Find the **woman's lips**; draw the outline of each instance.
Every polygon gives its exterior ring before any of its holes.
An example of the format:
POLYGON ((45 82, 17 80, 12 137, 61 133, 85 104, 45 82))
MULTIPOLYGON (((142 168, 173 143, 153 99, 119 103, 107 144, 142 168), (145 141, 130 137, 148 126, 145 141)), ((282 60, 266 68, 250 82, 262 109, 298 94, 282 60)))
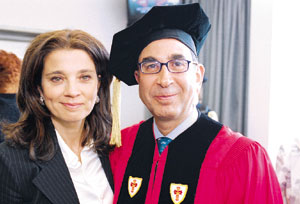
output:
POLYGON ((70 109, 75 109, 79 108, 82 104, 83 103, 62 103, 64 106, 70 109))

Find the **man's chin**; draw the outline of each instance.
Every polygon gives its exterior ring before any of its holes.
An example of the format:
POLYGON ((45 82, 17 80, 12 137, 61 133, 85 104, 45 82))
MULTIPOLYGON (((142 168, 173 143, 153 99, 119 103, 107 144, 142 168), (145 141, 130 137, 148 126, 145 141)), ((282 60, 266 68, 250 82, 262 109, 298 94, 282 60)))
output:
POLYGON ((173 112, 169 112, 163 111, 165 112, 153 113, 151 114, 155 117, 154 118, 164 121, 168 121, 173 120, 176 118, 177 114, 173 112))

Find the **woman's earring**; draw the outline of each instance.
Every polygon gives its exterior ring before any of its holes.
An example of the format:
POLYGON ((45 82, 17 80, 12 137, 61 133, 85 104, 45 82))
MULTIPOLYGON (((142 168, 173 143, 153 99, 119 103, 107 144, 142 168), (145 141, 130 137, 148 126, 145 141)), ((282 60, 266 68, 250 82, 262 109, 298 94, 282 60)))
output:
POLYGON ((100 102, 100 99, 98 95, 96 98, 95 104, 96 102, 96 104, 100 102))
POLYGON ((43 105, 45 105, 43 96, 40 96, 39 101, 40 99, 40 104, 43 105))

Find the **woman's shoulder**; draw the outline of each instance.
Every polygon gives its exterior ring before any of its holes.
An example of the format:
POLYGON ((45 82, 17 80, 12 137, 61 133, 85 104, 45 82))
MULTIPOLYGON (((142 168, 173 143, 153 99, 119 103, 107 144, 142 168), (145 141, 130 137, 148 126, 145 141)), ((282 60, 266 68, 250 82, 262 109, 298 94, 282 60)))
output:
POLYGON ((6 153, 9 154, 18 153, 16 152, 21 153, 28 152, 28 149, 20 146, 16 144, 15 143, 8 140, 7 142, 7 140, 3 142, 0 145, 0 152, 6 153))
POLYGON ((33 183, 33 180, 40 171, 39 166, 33 161, 29 157, 29 153, 28 149, 9 145, 6 141, 0 144, 0 203, 6 203, 10 202, 14 203, 18 203, 23 202, 19 199, 29 200, 31 199, 36 188, 33 183), (1 194, 8 195, 12 197, 7 197, 5 196, 1 198, 1 194))
POLYGON ((22 166, 23 165, 32 163, 32 162, 29 157, 29 154, 28 149, 13 145, 10 144, 6 141, 0 144, 0 164, 2 165, 4 164, 10 166, 14 168, 18 168, 22 166))

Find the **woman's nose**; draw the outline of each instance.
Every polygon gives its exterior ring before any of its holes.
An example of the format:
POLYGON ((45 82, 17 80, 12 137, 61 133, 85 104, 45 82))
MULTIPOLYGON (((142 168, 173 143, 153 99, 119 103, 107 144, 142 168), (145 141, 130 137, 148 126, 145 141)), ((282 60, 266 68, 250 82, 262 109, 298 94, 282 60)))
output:
POLYGON ((80 94, 80 90, 78 84, 75 80, 70 80, 66 83, 65 90, 65 95, 67 96, 74 97, 80 94))

